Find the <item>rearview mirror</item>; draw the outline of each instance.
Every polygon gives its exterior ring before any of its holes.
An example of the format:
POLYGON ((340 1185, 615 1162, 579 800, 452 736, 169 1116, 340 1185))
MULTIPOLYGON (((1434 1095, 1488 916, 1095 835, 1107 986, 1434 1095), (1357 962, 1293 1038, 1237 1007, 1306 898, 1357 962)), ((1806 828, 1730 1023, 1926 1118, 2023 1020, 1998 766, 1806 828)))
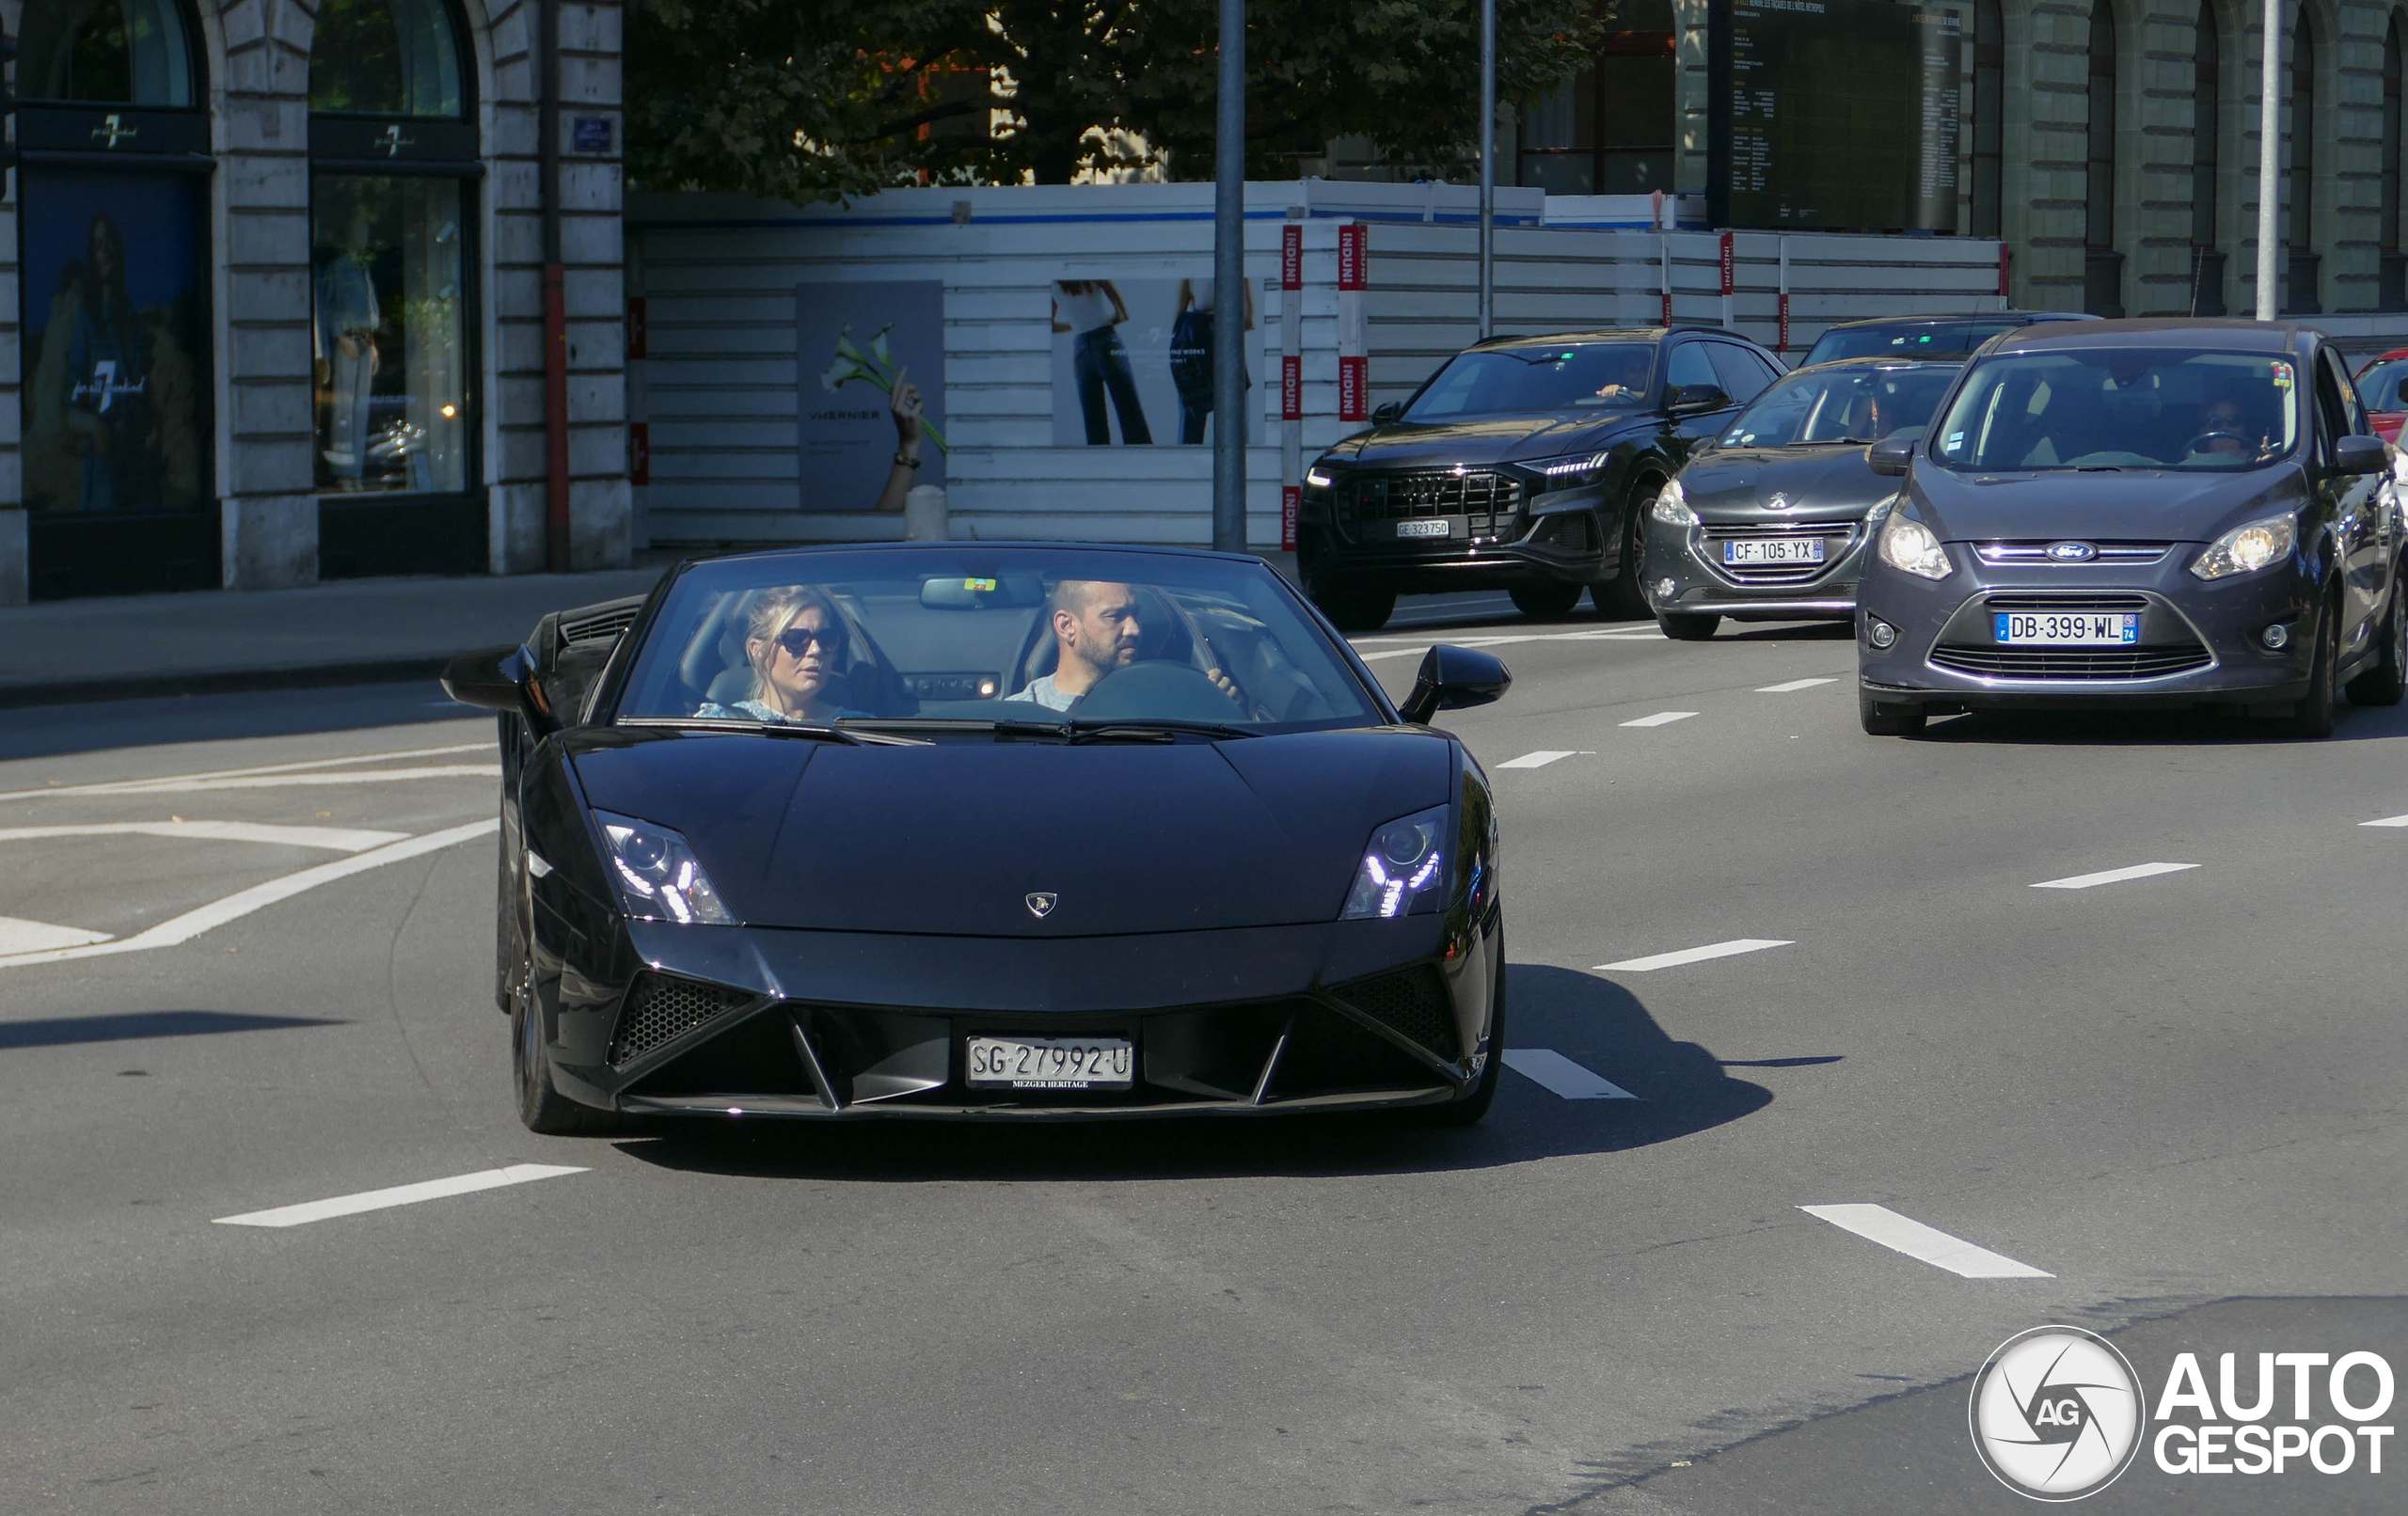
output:
POLYGON ((1877 475, 1893 477, 1905 476, 1909 471, 1919 437, 1894 434, 1872 444, 1866 453, 1869 467, 1877 475))
POLYGON ((2341 475, 2365 475, 2387 472, 2390 466, 2388 446, 2379 437, 2362 434, 2340 436, 2334 445, 2333 472, 2341 475))
POLYGON ((1402 405, 1399 403, 1390 402, 1374 408, 1370 415, 1371 423, 1375 426, 1383 426, 1395 423, 1401 418, 1402 412, 1402 405))
POLYGON ((924 608, 962 609, 1035 606, 1044 599, 1043 582, 1033 576, 1008 576, 990 577, 955 576, 928 578, 923 582, 919 599, 924 608))
POLYGON ((1725 408, 1732 403, 1730 397, 1722 388, 1713 385, 1698 384, 1679 387, 1673 391, 1668 409, 1672 415, 1681 416, 1704 413, 1725 408))
POLYGON ((1447 644, 1433 645, 1421 662, 1413 690, 1399 711, 1406 721, 1425 725, 1439 710, 1465 708, 1492 703, 1507 693, 1512 682, 1511 672, 1500 659, 1485 652, 1447 644))
POLYGON ((441 685, 452 699, 467 705, 525 716, 541 734, 558 728, 543 694, 532 676, 532 666, 523 646, 513 645, 482 649, 454 656, 441 675, 441 685))

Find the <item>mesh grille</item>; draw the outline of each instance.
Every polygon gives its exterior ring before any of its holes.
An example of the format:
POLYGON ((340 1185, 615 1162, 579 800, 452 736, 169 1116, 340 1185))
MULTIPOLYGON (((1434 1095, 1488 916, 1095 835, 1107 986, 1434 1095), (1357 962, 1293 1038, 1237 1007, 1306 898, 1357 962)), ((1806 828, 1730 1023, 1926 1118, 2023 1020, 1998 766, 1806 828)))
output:
POLYGON ((1941 668, 1986 677, 2032 680, 2095 681, 2159 678, 2209 667, 2213 660, 2206 649, 2194 643, 2189 646, 2133 649, 2026 648, 1943 645, 1934 650, 1930 662, 1941 668))
POLYGON ((752 1003, 758 997, 744 991, 645 973, 638 978, 626 996, 608 1055, 613 1066, 622 1066, 696 1028, 752 1003))
POLYGON ((1459 1056, 1458 1038, 1451 1004, 1434 970, 1421 965, 1338 988, 1335 993, 1349 1005, 1424 1047, 1447 1061, 1453 1061, 1459 1056))
POLYGON ((2036 593, 2031 594, 1991 593, 1984 601, 1985 608, 1988 610, 2050 613, 2131 612, 2149 609, 2151 600, 2144 593, 2109 593, 2083 594, 2036 593))
POLYGON ((1492 536, 1512 526, 1519 503, 1520 484, 1515 479, 1496 472, 1438 472, 1358 475, 1350 481, 1339 497, 1344 517, 1352 523, 1460 515, 1467 517, 1466 532, 1473 536, 1492 536))

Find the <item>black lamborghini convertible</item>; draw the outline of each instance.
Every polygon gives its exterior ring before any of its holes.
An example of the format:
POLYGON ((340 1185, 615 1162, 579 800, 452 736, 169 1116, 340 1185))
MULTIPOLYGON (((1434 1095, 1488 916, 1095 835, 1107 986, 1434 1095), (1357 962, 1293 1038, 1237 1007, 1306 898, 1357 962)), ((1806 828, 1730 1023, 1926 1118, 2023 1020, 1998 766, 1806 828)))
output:
POLYGON ((681 565, 647 597, 547 616, 525 645, 463 655, 445 674, 454 698, 500 711, 502 763, 498 999, 511 1017, 520 1115, 539 1132, 602 1130, 631 1114, 1066 1118, 1428 1107, 1437 1120, 1477 1120, 1496 1087, 1505 1009, 1496 823, 1485 776, 1458 740, 1425 724, 1438 710, 1496 700, 1511 677, 1490 655, 1438 646, 1401 708, 1304 599, 1257 559, 1187 551, 938 544, 762 553, 681 565))

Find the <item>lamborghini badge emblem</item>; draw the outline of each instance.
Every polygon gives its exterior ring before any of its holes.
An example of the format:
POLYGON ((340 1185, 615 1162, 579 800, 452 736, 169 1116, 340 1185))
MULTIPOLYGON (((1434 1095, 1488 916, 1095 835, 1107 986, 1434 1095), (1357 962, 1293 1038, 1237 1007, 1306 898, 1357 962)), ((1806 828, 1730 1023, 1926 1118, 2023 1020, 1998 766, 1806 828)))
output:
POLYGON ((1047 917, 1054 908, 1058 900, 1058 894, 1052 892, 1035 892, 1024 895, 1024 904, 1033 915, 1040 919, 1047 917))

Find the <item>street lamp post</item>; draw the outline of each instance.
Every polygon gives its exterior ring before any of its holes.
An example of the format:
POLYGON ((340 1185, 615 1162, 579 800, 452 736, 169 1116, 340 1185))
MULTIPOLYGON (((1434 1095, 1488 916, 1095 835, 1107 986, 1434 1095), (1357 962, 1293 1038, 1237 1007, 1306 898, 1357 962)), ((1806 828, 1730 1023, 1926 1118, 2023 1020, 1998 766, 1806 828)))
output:
POLYGON ((2278 169, 2280 154, 2281 24, 2276 0, 2262 0, 2261 94, 2259 118, 2259 150, 2256 262, 2256 320, 2272 321, 2276 313, 2276 238, 2278 197, 2278 169))
POLYGON ((1494 229, 1496 86, 1497 82, 1496 0, 1481 0, 1481 87, 1478 335, 1482 340, 1494 336, 1494 229))
POLYGON ((1221 0, 1217 87, 1213 301, 1213 442, 1212 545, 1217 551, 1242 552, 1246 549, 1245 482, 1245 439, 1244 348, 1247 305, 1244 267, 1244 0, 1221 0))

